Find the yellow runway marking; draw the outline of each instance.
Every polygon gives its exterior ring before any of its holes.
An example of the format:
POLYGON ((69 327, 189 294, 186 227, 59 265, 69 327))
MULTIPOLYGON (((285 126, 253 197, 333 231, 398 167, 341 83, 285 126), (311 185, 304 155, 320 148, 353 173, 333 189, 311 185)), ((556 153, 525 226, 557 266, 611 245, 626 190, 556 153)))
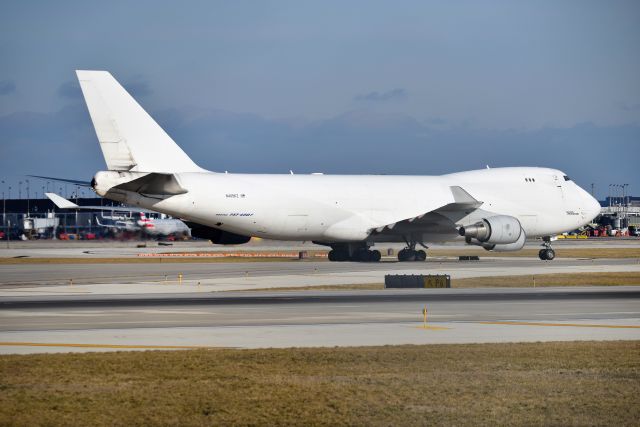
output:
POLYGON ((417 329, 430 330, 445 330, 452 329, 447 327, 429 326, 425 326, 421 325, 416 327, 417 329))
POLYGON ((93 348, 116 349, 206 349, 221 348, 223 347, 199 346, 187 346, 165 345, 135 345, 113 344, 94 344, 86 343, 88 344, 74 343, 45 343, 23 342, 0 342, 0 346, 17 346, 40 347, 58 347, 81 348, 93 348))
POLYGON ((558 326, 575 327, 598 328, 623 328, 640 329, 640 326, 634 325, 615 325, 593 324, 582 324, 560 323, 553 323, 531 322, 521 322, 499 321, 492 322, 476 322, 480 324, 495 325, 512 325, 535 326, 558 326))

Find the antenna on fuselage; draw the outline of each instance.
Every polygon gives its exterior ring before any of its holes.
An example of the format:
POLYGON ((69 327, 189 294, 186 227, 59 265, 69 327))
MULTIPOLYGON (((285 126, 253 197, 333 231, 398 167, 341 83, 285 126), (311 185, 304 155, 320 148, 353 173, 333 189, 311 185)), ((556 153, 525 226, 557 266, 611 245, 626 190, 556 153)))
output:
POLYGON ((486 168, 486 169, 490 169, 490 167, 487 163, 486 168))

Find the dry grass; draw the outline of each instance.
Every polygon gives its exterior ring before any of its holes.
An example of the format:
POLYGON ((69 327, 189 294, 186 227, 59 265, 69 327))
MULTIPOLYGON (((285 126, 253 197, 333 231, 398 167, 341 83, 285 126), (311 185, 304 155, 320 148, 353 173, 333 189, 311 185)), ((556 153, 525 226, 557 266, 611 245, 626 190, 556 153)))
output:
POLYGON ((289 258, 275 257, 222 257, 218 258, 212 257, 195 257, 106 257, 102 258, 92 257, 83 258, 77 257, 62 258, 64 257, 36 258, 37 257, 14 258, 0 258, 0 265, 33 264, 157 264, 209 263, 227 263, 250 262, 274 262, 299 261, 296 257, 289 258))
MULTIPOLYGON (((300 262, 315 261, 327 261, 326 257, 317 257, 313 255, 326 253, 326 251, 307 251, 310 257, 300 261, 295 255, 289 258, 274 257, 270 258, 254 257, 199 257, 195 256, 191 257, 92 257, 88 255, 84 257, 40 257, 0 258, 0 265, 15 264, 73 264, 156 263, 212 263, 255 262, 271 262, 294 261, 300 262)), ((556 258, 640 258, 640 247, 632 247, 628 248, 556 248, 556 258)), ((538 257, 538 249, 526 249, 514 252, 488 252, 481 248, 469 247, 463 247, 456 249, 437 249, 428 251, 429 257, 457 257, 461 255, 476 255, 480 257, 538 257)), ((390 259, 395 260, 392 256, 390 259)))
MULTIPOLYGON (((562 286, 617 286, 640 285, 640 272, 604 272, 600 273, 561 273, 537 275, 496 276, 456 279, 451 279, 451 288, 503 287, 539 287, 562 286)), ((379 290, 384 289, 384 283, 364 283, 360 284, 330 285, 295 287, 280 287, 256 289, 249 289, 246 291, 289 291, 312 290, 379 290)))
MULTIPOLYGON (((556 246, 554 248, 557 258, 640 258, 640 247, 618 248, 564 248, 556 246)), ((513 252, 490 252, 478 247, 474 248, 465 247, 461 249, 436 249, 428 251, 428 257, 457 257, 461 255, 476 255, 481 257, 532 257, 537 258, 539 249, 525 249, 513 252)))
POLYGON ((637 425, 640 414, 640 342, 571 342, 551 343, 407 346, 332 349, 206 350, 12 356, 0 356, 0 425, 63 425, 67 426, 108 425, 511 425, 637 425))
POLYGON ((640 285, 640 272, 601 272, 597 273, 562 273, 538 275, 498 276, 457 279, 452 279, 452 287, 459 288, 492 287, 526 287, 573 286, 613 286, 640 285))

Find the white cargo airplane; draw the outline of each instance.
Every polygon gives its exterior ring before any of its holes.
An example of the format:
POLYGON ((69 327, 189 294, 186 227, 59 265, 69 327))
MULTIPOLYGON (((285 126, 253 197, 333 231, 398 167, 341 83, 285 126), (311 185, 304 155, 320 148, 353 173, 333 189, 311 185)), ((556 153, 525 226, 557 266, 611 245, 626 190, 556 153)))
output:
POLYGON ((219 244, 238 244, 248 242, 251 236, 281 240, 311 241, 331 247, 329 259, 333 261, 379 261, 381 252, 369 249, 375 242, 405 242, 408 247, 397 254, 400 261, 425 260, 426 253, 415 245, 464 239, 467 243, 495 251, 516 251, 524 246, 526 238, 539 237, 543 239, 543 249, 538 253, 541 259, 550 260, 555 257, 550 236, 575 229, 589 223, 600 211, 600 204, 559 170, 533 167, 494 168, 434 176, 325 175, 321 174, 300 175, 236 174, 211 172, 196 165, 107 71, 76 71, 108 169, 95 173, 91 185, 97 194, 113 200, 154 210, 188 220, 194 236, 208 238, 219 244))

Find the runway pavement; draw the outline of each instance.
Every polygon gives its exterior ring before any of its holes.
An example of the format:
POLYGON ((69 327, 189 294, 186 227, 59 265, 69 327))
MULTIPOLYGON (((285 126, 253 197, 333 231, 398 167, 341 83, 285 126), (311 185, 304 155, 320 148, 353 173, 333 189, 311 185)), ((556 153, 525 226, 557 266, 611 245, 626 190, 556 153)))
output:
POLYGON ((0 265, 0 297, 10 295, 95 293, 100 294, 126 293, 173 292, 200 292, 261 289, 275 287, 290 287, 368 283, 383 283, 385 274, 449 274, 453 278, 479 277, 509 275, 530 275, 583 272, 640 272, 640 264, 637 259, 557 259, 549 263, 531 258, 484 258, 479 261, 459 261, 448 257, 420 263, 385 262, 381 263, 334 263, 319 261, 254 262, 161 264, 32 264, 0 265), (182 274, 182 285, 177 279, 182 274))
POLYGON ((640 340, 640 287, 600 287, 525 289, 450 289, 276 293, 260 292, 185 294, 122 295, 112 296, 4 297, 0 306, 0 353, 87 351, 110 351, 120 349, 186 348, 199 347, 238 347, 242 348, 310 346, 327 346, 576 340, 640 340), (426 329, 421 319, 424 306, 427 310, 426 329))
MULTIPOLYGON (((8 245, 5 241, 0 241, 0 258, 23 257, 72 258, 81 258, 92 257, 99 258, 122 257, 136 257, 140 254, 175 252, 192 252, 263 251, 327 251, 328 247, 314 244, 310 242, 287 242, 264 240, 258 240, 242 245, 214 245, 204 240, 167 242, 145 241, 109 241, 105 240, 81 241, 35 240, 31 241, 10 241, 8 245)), ((640 238, 599 238, 579 240, 575 239, 559 240, 552 243, 558 250, 577 248, 627 248, 640 246, 640 238)), ((463 251, 476 248, 471 247, 463 242, 448 242, 450 243, 428 245, 432 250, 453 249, 463 251)), ((390 248, 396 252, 406 246, 402 243, 377 244, 375 248, 384 253, 390 248)), ((529 240, 524 249, 539 248, 541 242, 534 240, 529 240)))
MULTIPOLYGON (((550 263, 531 258, 483 257, 480 261, 459 261, 453 258, 431 258, 423 263, 333 263, 315 260, 271 262, 99 264, 30 264, 0 265, 0 353, 88 351, 111 351, 121 349, 154 349, 158 348, 335 346, 524 341, 640 339, 640 286, 525 289, 431 289, 427 290, 327 292, 316 291, 256 292, 251 290, 271 288, 383 282, 385 274, 449 274, 454 278, 587 272, 640 272, 638 259, 557 259, 550 263), (422 310, 426 305, 428 316, 426 328, 422 321, 422 310)), ((137 248, 116 248, 106 246, 98 249, 104 257, 124 249, 123 257, 136 256, 137 248)), ((65 248, 67 255, 74 251, 81 257, 87 246, 65 248)), ((42 250, 50 252, 56 248, 31 248, 16 251, 32 250, 30 257, 42 250)))

